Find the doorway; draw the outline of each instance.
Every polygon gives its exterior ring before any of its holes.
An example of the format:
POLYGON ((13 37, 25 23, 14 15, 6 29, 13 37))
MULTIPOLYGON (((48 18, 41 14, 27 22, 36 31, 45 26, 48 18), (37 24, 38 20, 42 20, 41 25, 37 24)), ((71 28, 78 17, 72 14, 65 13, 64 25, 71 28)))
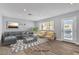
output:
POLYGON ((75 34, 75 28, 76 26, 75 25, 76 21, 75 23, 75 18, 71 17, 73 18, 69 18, 62 20, 61 27, 61 40, 64 41, 70 42, 74 42, 75 36, 76 32, 75 34))
POLYGON ((64 20, 64 26, 63 28, 64 32, 63 30, 64 35, 64 39, 69 40, 73 40, 73 20, 64 20))

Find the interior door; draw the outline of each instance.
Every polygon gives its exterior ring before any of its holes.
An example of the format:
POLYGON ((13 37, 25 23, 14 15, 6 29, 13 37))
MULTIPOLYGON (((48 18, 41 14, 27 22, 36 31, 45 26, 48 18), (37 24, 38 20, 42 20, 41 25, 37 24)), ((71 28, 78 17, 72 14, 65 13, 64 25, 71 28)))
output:
POLYGON ((64 41, 73 42, 73 38, 74 34, 73 36, 74 32, 74 18, 68 18, 63 20, 62 19, 61 28, 61 39, 64 41))

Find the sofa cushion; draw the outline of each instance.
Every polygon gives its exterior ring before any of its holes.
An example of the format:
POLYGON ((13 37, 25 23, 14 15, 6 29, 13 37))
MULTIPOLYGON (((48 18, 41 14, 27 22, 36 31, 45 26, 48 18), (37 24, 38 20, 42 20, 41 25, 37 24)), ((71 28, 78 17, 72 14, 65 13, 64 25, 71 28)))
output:
POLYGON ((40 37, 44 37, 46 35, 46 31, 40 31, 36 34, 40 37))
POLYGON ((47 33, 46 31, 46 36, 44 37, 50 37, 54 36, 54 32, 50 31, 48 31, 47 33))
POLYGON ((5 40, 10 39, 16 39, 16 36, 9 36, 5 37, 5 40))

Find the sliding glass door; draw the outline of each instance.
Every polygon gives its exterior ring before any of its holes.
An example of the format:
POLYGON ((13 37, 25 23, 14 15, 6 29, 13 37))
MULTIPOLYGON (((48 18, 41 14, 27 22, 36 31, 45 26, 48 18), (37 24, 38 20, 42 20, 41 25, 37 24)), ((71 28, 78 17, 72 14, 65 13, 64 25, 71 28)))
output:
POLYGON ((74 17, 70 17, 68 18, 62 19, 61 26, 61 40, 64 41, 71 42, 75 42, 76 38, 76 18, 74 17))
POLYGON ((64 34, 64 39, 71 40, 73 40, 73 20, 64 20, 64 28, 63 26, 64 34))

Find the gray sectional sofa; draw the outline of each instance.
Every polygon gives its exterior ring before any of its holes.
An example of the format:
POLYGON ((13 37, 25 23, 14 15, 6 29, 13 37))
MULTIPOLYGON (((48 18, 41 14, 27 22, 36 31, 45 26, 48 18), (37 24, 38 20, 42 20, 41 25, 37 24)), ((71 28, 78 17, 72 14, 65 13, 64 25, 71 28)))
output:
POLYGON ((5 32, 2 34, 2 38, 1 43, 3 45, 7 45, 14 44, 18 41, 16 40, 24 40, 24 43, 27 43, 37 41, 36 35, 35 37, 32 32, 19 31, 17 32, 5 32), (27 38, 33 38, 31 39, 27 40, 29 39, 27 38))

